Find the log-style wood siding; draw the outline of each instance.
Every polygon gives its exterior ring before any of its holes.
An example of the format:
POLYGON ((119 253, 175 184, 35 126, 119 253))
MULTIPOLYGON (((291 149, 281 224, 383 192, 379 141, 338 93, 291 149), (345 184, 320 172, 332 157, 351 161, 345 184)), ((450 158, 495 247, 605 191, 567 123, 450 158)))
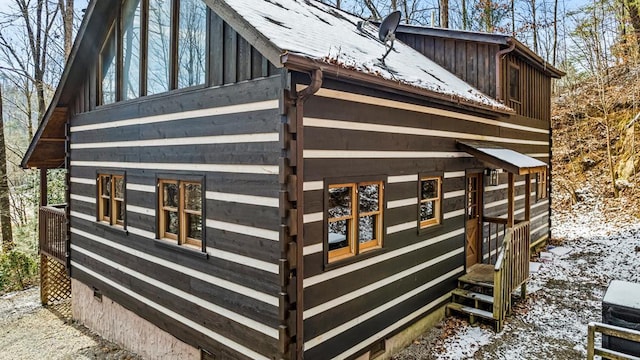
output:
POLYGON ((400 40, 423 54, 438 64, 484 93, 492 97, 496 98, 496 74, 495 55, 499 50, 499 46, 495 44, 491 44, 461 40, 447 39, 399 32, 396 36, 400 40))
MULTIPOLYGON (((464 113, 454 108, 441 108, 427 101, 421 101, 325 78, 322 88, 305 103, 303 123, 304 193, 304 335, 306 359, 345 358, 359 355, 367 351, 371 345, 398 332, 448 299, 446 294, 455 287, 457 277, 464 271, 465 255, 465 171, 481 171, 487 166, 456 148, 456 139, 479 137, 548 162, 549 147, 548 126, 537 119, 518 117, 489 118, 485 115, 464 113), (323 251, 326 234, 325 193, 328 178, 385 178, 383 248, 360 258, 326 264, 323 251), (423 231, 419 230, 418 211, 418 182, 420 173, 443 173, 443 223, 423 231)), ((494 215, 506 215, 506 191, 499 186, 492 189, 486 187, 484 208, 494 215)), ((545 231, 548 203, 541 202, 532 209, 533 228, 538 234, 545 231)), ((523 208, 524 200, 518 197, 517 209, 523 208)), ((524 190, 524 184, 518 184, 519 196, 524 190)), ((304 77, 294 77, 294 81, 304 82, 304 77)))
POLYGON ((278 327, 279 258, 278 161, 281 155, 279 143, 281 76, 273 76, 234 85, 176 92, 114 104, 71 116, 70 204, 72 276, 86 284, 98 288, 104 294, 159 327, 192 346, 204 348, 222 358, 272 358, 277 355, 278 327), (181 248, 156 240, 157 180, 164 174, 204 177, 206 253, 181 248), (108 170, 126 171, 126 230, 96 222, 96 174, 108 170))

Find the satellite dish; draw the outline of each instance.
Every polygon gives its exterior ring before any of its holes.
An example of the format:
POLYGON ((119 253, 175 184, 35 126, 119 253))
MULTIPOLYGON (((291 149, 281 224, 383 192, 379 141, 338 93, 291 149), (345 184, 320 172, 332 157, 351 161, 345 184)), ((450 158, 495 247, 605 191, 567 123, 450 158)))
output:
POLYGON ((401 11, 394 11, 385 18, 380 25, 379 34, 379 38, 384 44, 387 50, 381 60, 383 64, 384 61, 391 51, 395 40, 395 34, 400 22, 401 18, 401 11))
POLYGON ((379 33, 379 39, 385 44, 389 41, 393 41, 395 38, 395 34, 400 22, 401 18, 401 11, 394 11, 385 18, 382 22, 380 26, 379 33))

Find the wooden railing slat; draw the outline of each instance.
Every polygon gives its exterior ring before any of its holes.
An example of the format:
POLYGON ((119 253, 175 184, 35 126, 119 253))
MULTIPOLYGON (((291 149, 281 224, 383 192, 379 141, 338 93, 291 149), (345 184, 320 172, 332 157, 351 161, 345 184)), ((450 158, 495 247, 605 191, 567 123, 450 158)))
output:
POLYGON ((39 208, 40 219, 39 230, 39 238, 40 252, 47 254, 49 256, 54 258, 64 264, 66 264, 66 213, 64 208, 45 206, 39 208))

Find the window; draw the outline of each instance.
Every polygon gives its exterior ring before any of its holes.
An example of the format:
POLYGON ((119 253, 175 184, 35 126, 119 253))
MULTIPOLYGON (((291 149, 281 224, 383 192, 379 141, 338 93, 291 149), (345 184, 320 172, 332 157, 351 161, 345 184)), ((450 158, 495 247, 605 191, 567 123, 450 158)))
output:
POLYGON ((209 9, 202 0, 124 0, 121 11, 106 41, 99 60, 99 78, 100 104, 107 104, 122 100, 134 99, 140 96, 156 94, 176 89, 206 84, 206 62, 208 32, 207 25, 209 9))
POLYGON ((548 195, 547 190, 547 171, 542 171, 544 172, 540 172, 536 173, 536 200, 546 199, 548 195))
POLYGON ((204 84, 205 80, 205 66, 206 40, 207 28, 206 24, 207 12, 207 5, 201 0, 180 0, 178 35, 178 88, 182 88, 204 84))
POLYGON ((508 86, 509 94, 509 99, 512 101, 520 101, 520 69, 517 65, 513 64, 509 64, 509 88, 508 86))
POLYGON ((106 222, 111 225, 115 225, 124 226, 125 222, 125 214, 126 210, 125 203, 125 183, 123 175, 99 174, 97 179, 98 183, 98 221, 106 222))
POLYGON ((203 204, 203 198, 202 183, 198 181, 166 180, 160 180, 158 185, 159 191, 159 238, 171 241, 181 245, 204 251, 203 240, 203 216, 202 212, 203 204))
POLYGON ((328 189, 327 226, 328 261, 331 262, 347 258, 382 246, 382 229, 383 183, 379 181, 370 182, 350 183, 330 185, 328 189))
POLYGON ((99 100, 101 104, 109 104, 116 101, 116 88, 117 84, 116 71, 116 46, 115 31, 112 30, 109 35, 100 54, 100 63, 99 67, 100 71, 99 91, 100 95, 99 100))
POLYGON ((141 31, 141 13, 140 0, 126 0, 123 5, 121 27, 122 25, 122 48, 123 56, 122 87, 121 92, 123 100, 133 99, 140 95, 140 67, 141 31))
POLYGON ((148 25, 147 70, 147 94, 150 95, 168 91, 170 86, 171 42, 171 10, 172 2, 164 0, 149 0, 148 25))
POLYGON ((441 177, 421 177, 420 181, 419 196, 420 201, 419 208, 420 229, 421 229, 440 224, 441 220, 441 186, 442 182, 441 177))

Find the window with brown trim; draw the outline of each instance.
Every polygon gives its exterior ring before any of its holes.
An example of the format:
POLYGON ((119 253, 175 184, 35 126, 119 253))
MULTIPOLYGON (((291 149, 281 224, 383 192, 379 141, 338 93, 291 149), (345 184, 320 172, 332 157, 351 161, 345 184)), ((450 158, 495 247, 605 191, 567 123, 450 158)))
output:
POLYGON ((123 175, 103 174, 99 174, 97 179, 98 185, 98 220, 112 225, 125 226, 125 214, 126 210, 125 201, 125 181, 123 175))
POLYGON ((516 65, 510 62, 509 67, 509 72, 508 81, 509 79, 508 89, 509 93, 508 93, 510 101, 515 101, 519 102, 521 100, 520 95, 520 68, 516 65))
POLYGON ((544 172, 540 172, 536 173, 536 200, 546 199, 548 197, 547 176, 547 171, 542 171, 544 172))
POLYGON ((420 202, 419 207, 419 213, 420 227, 421 229, 436 225, 441 223, 441 208, 442 196, 441 192, 442 178, 430 176, 428 177, 420 177, 419 198, 420 202))
POLYGON ((380 180, 370 182, 358 182, 328 185, 327 230, 328 261, 332 262, 351 257, 370 250, 382 247, 383 229, 383 213, 382 215, 384 185, 380 180))
POLYGON ((203 243, 203 199, 202 182, 163 179, 158 182, 159 194, 159 238, 202 251, 204 251, 203 243))

